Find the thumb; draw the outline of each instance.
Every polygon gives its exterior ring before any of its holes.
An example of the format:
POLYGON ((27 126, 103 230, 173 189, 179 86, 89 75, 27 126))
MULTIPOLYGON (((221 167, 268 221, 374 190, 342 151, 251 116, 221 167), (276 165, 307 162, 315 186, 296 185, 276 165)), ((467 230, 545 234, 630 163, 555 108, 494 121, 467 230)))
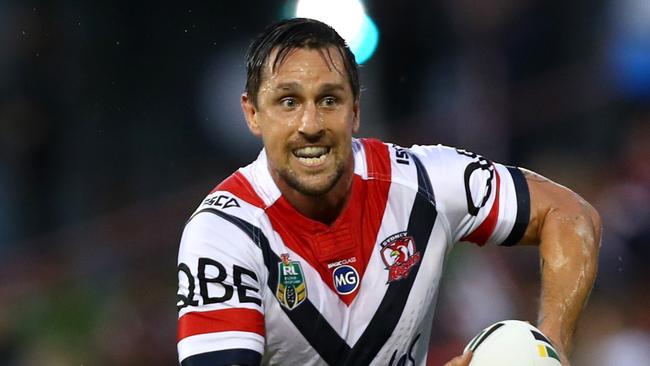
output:
POLYGON ((445 366, 468 366, 471 360, 473 353, 470 351, 466 351, 468 352, 463 353, 463 355, 455 357, 444 365, 445 366))

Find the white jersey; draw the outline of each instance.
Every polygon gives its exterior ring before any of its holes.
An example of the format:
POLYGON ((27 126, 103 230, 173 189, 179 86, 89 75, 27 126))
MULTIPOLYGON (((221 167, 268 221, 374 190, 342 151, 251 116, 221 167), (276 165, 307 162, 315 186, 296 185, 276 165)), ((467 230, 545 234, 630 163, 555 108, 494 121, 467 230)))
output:
POLYGON ((472 153, 443 146, 417 146, 402 148, 371 139, 353 139, 354 175, 349 202, 335 222, 329 226, 302 216, 284 198, 269 173, 264 150, 253 163, 239 170, 215 188, 201 204, 188 222, 183 233, 178 260, 179 292, 178 354, 181 365, 425 365, 434 307, 445 257, 455 243, 465 240, 479 244, 513 245, 522 237, 529 220, 529 193, 524 177, 518 169, 494 163, 472 153))

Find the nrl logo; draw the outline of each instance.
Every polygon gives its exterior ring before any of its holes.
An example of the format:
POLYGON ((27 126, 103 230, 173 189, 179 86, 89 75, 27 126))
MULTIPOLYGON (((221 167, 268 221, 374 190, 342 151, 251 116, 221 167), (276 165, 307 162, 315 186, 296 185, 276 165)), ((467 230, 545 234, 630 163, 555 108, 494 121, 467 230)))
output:
POLYGON ((300 263, 297 261, 290 261, 288 252, 281 255, 281 262, 278 263, 278 284, 276 292, 276 297, 281 304, 289 310, 293 310, 305 300, 307 296, 307 291, 303 273, 300 263))
POLYGON ((381 243, 381 257, 388 270, 389 274, 387 283, 407 278, 413 266, 420 262, 421 256, 415 245, 414 239, 405 231, 390 236, 381 243))

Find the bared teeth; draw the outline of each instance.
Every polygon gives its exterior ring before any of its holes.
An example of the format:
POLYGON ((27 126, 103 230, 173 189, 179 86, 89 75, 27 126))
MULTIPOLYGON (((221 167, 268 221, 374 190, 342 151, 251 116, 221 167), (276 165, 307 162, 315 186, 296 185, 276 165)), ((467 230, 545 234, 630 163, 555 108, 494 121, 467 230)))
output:
POLYGON ((309 146, 294 150, 293 153, 296 157, 301 158, 318 158, 324 156, 329 152, 329 148, 320 146, 309 146))
POLYGON ((309 166, 314 166, 320 164, 326 160, 327 154, 324 154, 314 158, 302 157, 297 157, 298 160, 303 164, 309 166))
POLYGON ((308 166, 316 166, 322 164, 326 159, 330 151, 330 147, 316 146, 307 146, 309 147, 304 147, 293 150, 293 154, 303 165, 308 166))

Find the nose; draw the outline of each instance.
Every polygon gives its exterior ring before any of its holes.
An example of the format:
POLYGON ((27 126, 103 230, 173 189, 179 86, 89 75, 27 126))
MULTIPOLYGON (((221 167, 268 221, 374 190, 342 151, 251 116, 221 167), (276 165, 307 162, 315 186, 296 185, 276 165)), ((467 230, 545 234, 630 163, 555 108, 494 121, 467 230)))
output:
POLYGON ((299 132, 304 136, 311 139, 320 137, 324 133, 322 116, 318 112, 316 105, 313 103, 306 103, 302 117, 300 123, 299 132))

